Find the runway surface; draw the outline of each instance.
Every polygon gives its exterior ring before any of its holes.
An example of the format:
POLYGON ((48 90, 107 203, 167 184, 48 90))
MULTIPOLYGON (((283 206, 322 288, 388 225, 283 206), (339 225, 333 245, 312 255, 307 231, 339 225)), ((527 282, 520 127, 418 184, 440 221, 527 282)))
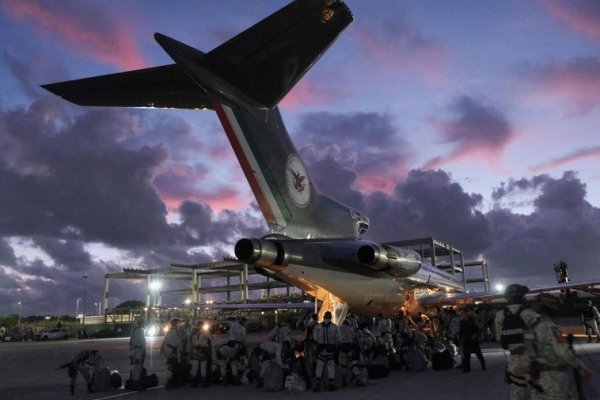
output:
MULTIPOLYGON (((70 360, 75 354, 84 349, 98 349, 103 357, 102 365, 118 370, 125 379, 129 375, 128 354, 128 338, 117 339, 72 340, 56 342, 0 343, 0 400, 77 399, 101 400, 106 399, 175 399, 179 400, 198 399, 259 399, 264 400, 285 398, 326 399, 406 399, 425 400, 482 399, 487 400, 508 399, 508 386, 504 383, 505 355, 501 348, 494 345, 483 346, 488 369, 481 372, 477 359, 472 359, 472 373, 463 373, 458 369, 442 371, 434 371, 429 367, 423 372, 392 371, 389 377, 372 381, 367 387, 359 388, 352 386, 342 388, 338 391, 315 393, 308 391, 301 394, 292 394, 284 392, 267 392, 252 385, 232 386, 213 386, 209 388, 194 388, 190 387, 168 390, 161 387, 141 393, 118 390, 87 394, 83 380, 78 378, 75 396, 69 395, 68 380, 65 370, 57 370, 58 366, 70 360)), ((588 394, 595 391, 597 399, 600 392, 600 344, 577 342, 575 349, 577 353, 593 372, 592 378, 586 385, 588 394)), ((158 354, 161 338, 148 338, 149 346, 146 364, 149 373, 157 373, 160 385, 164 385, 166 378, 164 359, 158 354)), ((250 336, 256 342, 261 338, 255 334, 250 336)))

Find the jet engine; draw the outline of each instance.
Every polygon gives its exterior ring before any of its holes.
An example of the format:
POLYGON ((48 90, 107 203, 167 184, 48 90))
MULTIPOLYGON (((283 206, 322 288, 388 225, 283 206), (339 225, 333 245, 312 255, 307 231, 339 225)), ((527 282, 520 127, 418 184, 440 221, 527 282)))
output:
POLYGON ((277 271, 288 265, 288 259, 281 243, 277 241, 249 238, 243 238, 236 243, 234 251, 237 258, 247 263, 277 271))
POLYGON ((281 271, 291 264, 308 265, 315 267, 328 265, 350 270, 358 271, 367 267, 399 278, 406 277, 414 274, 421 268, 421 257, 415 251, 362 240, 326 239, 308 240, 302 240, 271 236, 260 239, 254 238, 242 238, 235 244, 235 255, 241 261, 274 271, 281 271))
POLYGON ((395 277, 406 277, 414 274, 421 268, 421 258, 418 253, 412 250, 404 249, 386 245, 380 245, 372 243, 363 245, 358 249, 357 258, 362 264, 366 264, 373 269, 387 273, 395 277))

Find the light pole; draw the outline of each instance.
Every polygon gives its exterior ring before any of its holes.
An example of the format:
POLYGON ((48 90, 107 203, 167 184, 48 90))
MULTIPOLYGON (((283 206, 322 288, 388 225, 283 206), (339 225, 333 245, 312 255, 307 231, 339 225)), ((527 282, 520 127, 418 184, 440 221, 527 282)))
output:
POLYGON ((77 298, 76 301, 76 310, 75 317, 76 321, 79 316, 79 304, 82 299, 81 298, 77 298))
POLYGON ((20 300, 18 303, 18 325, 20 325, 21 311, 22 303, 20 300))
POLYGON ((82 324, 85 330, 85 317, 86 297, 86 284, 88 276, 87 273, 86 274, 82 276, 82 277, 84 281, 83 302, 82 307, 82 324))

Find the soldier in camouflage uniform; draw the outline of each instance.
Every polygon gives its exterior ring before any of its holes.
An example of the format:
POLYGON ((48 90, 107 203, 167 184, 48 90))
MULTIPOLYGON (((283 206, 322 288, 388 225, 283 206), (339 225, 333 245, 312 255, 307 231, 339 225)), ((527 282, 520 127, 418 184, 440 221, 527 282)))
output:
POLYGON ((130 336, 129 345, 131 370, 130 375, 134 389, 145 390, 143 371, 143 366, 146 354, 146 342, 144 330, 145 321, 141 318, 136 321, 136 326, 132 331, 130 336))
POLYGON ((527 354, 531 360, 530 374, 527 382, 533 387, 538 387, 532 394, 532 400, 566 400, 571 398, 570 378, 572 374, 572 368, 578 369, 583 380, 590 378, 590 371, 576 356, 568 346, 551 316, 557 307, 557 299, 552 295, 544 293, 537 296, 534 307, 540 315, 538 323, 534 325, 529 336, 526 341, 527 354))
MULTIPOLYGON (((529 392, 525 376, 528 372, 530 361, 526 353, 525 342, 508 344, 508 349, 510 353, 506 373, 506 377, 510 387, 510 400, 522 400, 528 398, 529 392)), ((522 309, 521 316, 526 326, 531 327, 538 320, 539 316, 533 309, 525 305, 525 295, 529 290, 526 286, 515 284, 507 286, 504 296, 508 303, 507 307, 511 314, 517 313, 519 309, 522 309)), ((504 309, 497 312, 494 323, 496 340, 501 341, 503 323, 505 314, 504 309)))

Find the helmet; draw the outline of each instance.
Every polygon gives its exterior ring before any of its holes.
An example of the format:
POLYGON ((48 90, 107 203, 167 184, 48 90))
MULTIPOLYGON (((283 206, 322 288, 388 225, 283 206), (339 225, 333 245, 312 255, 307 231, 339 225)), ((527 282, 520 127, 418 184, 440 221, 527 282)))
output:
POLYGON ((516 284, 512 284, 506 287, 504 294, 504 298, 508 301, 512 303, 519 303, 524 301, 525 294, 529 292, 529 290, 527 286, 516 284))
POLYGON ((326 313, 325 311, 324 318, 325 319, 331 319, 332 317, 332 316, 331 312, 327 311, 326 313))

